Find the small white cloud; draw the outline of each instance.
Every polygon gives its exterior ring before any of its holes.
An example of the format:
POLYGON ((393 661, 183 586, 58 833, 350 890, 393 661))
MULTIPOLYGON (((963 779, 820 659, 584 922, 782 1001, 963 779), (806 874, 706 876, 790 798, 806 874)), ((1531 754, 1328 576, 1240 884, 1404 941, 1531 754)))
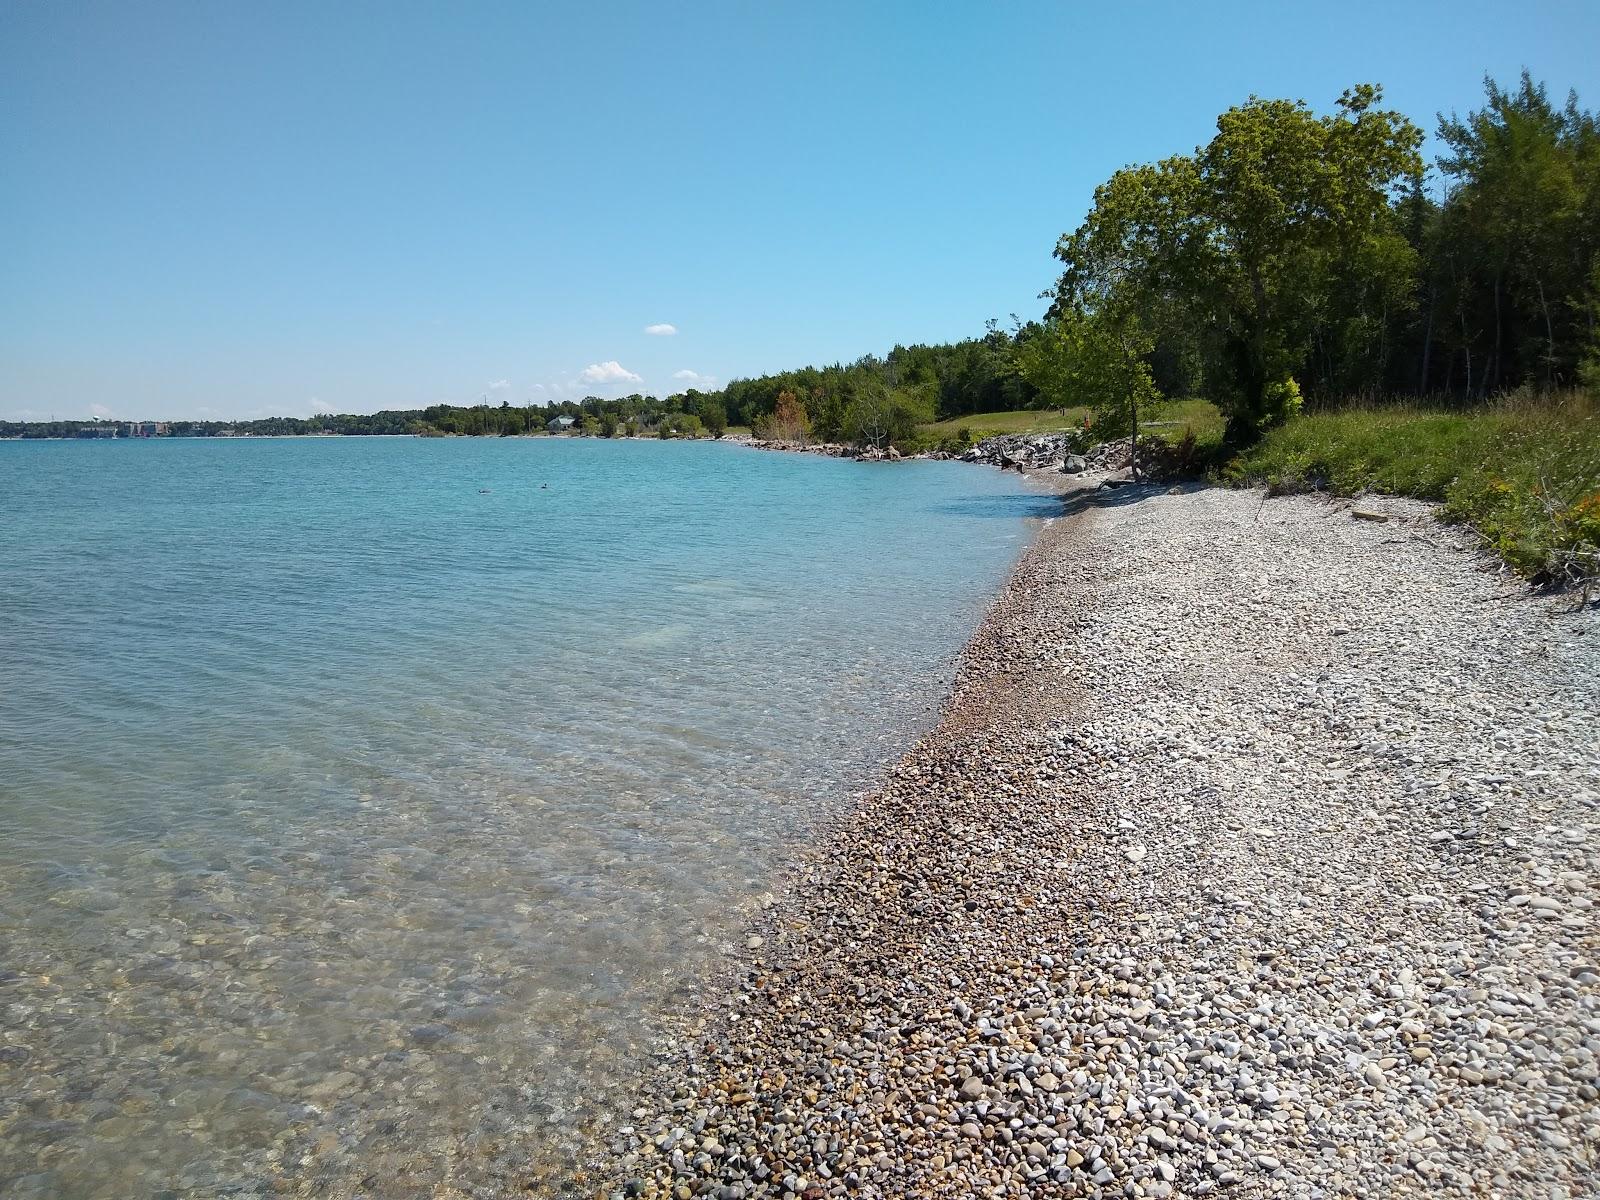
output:
POLYGON ((646 326, 643 331, 646 335, 659 336, 673 336, 678 332, 677 328, 669 323, 659 323, 646 326))
POLYGON ((89 407, 90 412, 93 417, 100 419, 110 419, 113 415, 112 410, 104 405, 96 403, 92 403, 89 407))
POLYGON ((589 384, 643 383, 642 377, 626 369, 616 359, 587 366, 579 375, 579 381, 589 384))
POLYGON ((714 376, 702 374, 687 368, 673 373, 672 378, 697 389, 709 389, 715 387, 718 379, 714 376))
POLYGON ((487 386, 489 391, 501 391, 509 389, 511 385, 509 380, 505 379, 502 379, 490 382, 487 386))

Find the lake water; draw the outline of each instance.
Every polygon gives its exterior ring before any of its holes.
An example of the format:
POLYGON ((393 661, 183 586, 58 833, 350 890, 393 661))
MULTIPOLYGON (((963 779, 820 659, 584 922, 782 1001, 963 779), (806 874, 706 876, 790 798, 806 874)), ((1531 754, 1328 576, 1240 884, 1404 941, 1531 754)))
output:
POLYGON ((655 1023, 719 959, 809 823, 862 787, 932 722, 955 657, 1040 518, 1056 505, 999 472, 949 462, 877 466, 724 445, 580 440, 288 439, 0 444, 0 1195, 100 1198, 277 1194, 489 1197, 563 1188, 579 1150, 635 1076, 655 1023))

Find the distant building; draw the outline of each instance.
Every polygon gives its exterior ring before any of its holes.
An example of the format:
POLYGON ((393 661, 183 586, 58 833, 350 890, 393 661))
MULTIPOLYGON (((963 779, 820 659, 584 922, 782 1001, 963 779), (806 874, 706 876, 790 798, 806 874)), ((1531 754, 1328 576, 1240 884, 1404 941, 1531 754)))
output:
POLYGON ((130 422, 127 429, 127 436, 135 438, 149 438, 167 435, 168 429, 168 424, 164 422, 130 422))
POLYGON ((550 420, 547 424, 547 431, 553 433, 563 433, 571 429, 575 423, 575 418, 568 416, 560 416, 550 420))
POLYGON ((80 438, 115 438, 119 432, 117 426, 112 424, 96 423, 91 425, 80 426, 76 436, 80 438))

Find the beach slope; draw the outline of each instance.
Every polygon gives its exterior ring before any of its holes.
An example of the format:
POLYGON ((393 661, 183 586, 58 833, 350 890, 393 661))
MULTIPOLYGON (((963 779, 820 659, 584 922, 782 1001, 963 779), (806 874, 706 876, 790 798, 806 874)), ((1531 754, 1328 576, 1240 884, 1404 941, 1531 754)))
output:
POLYGON ((1600 851, 1600 621, 1528 594, 1419 503, 1384 501, 1381 522, 1312 498, 1264 501, 1258 492, 1125 490, 1076 494, 1025 556, 967 653, 943 722, 807 855, 791 888, 757 925, 727 986, 663 1053, 640 1106, 613 1131, 606 1194, 662 1196, 1592 1195, 1599 1141, 1600 949, 1594 910, 1600 851))

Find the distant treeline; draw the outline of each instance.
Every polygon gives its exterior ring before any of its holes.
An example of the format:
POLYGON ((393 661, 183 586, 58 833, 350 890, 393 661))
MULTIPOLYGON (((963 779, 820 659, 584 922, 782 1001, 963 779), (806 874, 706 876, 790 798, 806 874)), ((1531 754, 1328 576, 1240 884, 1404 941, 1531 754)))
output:
MULTIPOLYGON (((602 436, 720 436, 730 424, 766 428, 783 398, 803 417, 807 435, 827 440, 859 435, 870 441, 879 421, 898 433, 919 421, 977 412, 1023 409, 1035 406, 1039 393, 1018 374, 1016 346, 1042 328, 1035 322, 1009 334, 992 321, 985 336, 952 344, 896 347, 885 357, 867 356, 848 364, 804 368, 731 383, 718 392, 691 390, 662 399, 641 393, 615 398, 594 397, 534 405, 437 405, 415 410, 388 410, 368 415, 320 415, 307 418, 277 417, 243 421, 169 421, 157 436, 183 437, 323 435, 513 436, 549 432, 551 422, 569 417, 571 432, 602 436)), ((126 422, 57 420, 44 422, 0 421, 0 438, 46 438, 125 434, 126 422)))
MULTIPOLYGON (((548 432, 550 423, 564 417, 572 420, 571 431, 611 435, 625 433, 673 436, 703 431, 708 424, 689 418, 685 405, 698 415, 711 398, 692 393, 663 401, 642 394, 613 399, 590 397, 583 400, 518 407, 510 404, 466 406, 438 405, 416 410, 388 410, 366 415, 319 415, 307 418, 277 417, 229 422, 177 420, 163 423, 160 431, 139 436, 171 437, 315 436, 320 435, 510 436, 548 432)), ((0 438, 129 437, 127 422, 64 420, 25 422, 0 420, 0 438)))
POLYGON ((1301 102, 1254 99, 1219 116, 1214 140, 1192 153, 1120 171, 1098 189, 1089 215, 1055 250, 1064 268, 1045 318, 951 345, 898 347, 887 356, 733 382, 721 393, 730 421, 759 426, 781 409, 792 427, 797 405, 818 437, 853 436, 852 405, 887 390, 889 408, 941 419, 984 411, 1078 405, 1099 408, 1136 376, 1147 396, 1210 398, 1228 415, 1233 441, 1247 443, 1300 405, 1424 397, 1435 403, 1468 404, 1524 386, 1545 392, 1579 385, 1600 391, 1600 121, 1571 95, 1559 106, 1526 72, 1513 90, 1486 79, 1484 107, 1437 121, 1444 154, 1430 169, 1421 156, 1422 131, 1403 114, 1381 108, 1381 89, 1359 84, 1340 98, 1335 114, 1319 117, 1301 102))

